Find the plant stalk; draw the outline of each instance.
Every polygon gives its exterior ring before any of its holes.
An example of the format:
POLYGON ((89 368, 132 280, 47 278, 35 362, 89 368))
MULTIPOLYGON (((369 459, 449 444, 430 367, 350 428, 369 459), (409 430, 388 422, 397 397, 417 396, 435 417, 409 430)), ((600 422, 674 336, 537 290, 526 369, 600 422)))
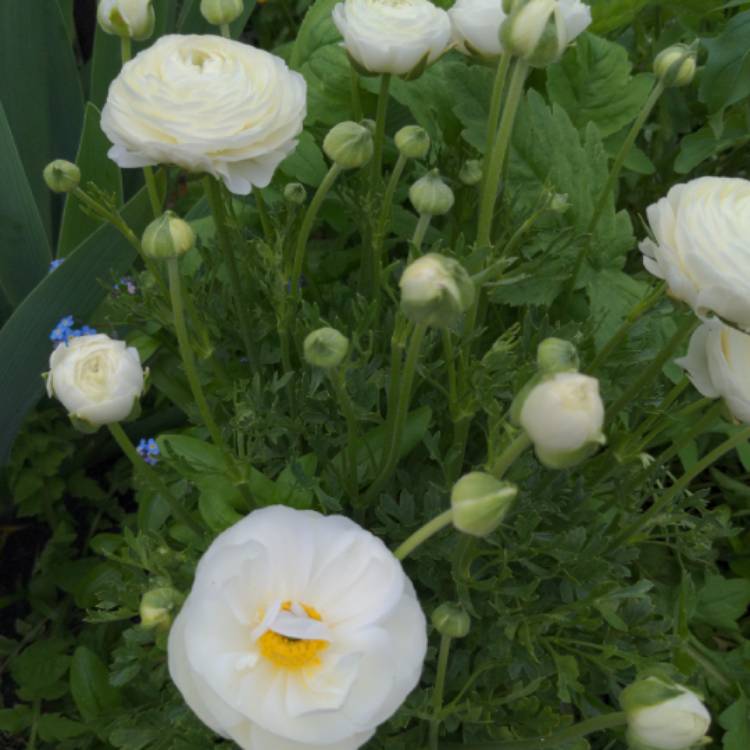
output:
POLYGON ((452 523, 453 515, 452 508, 445 511, 429 521, 404 541, 394 552, 395 557, 399 560, 403 560, 424 542, 444 528, 452 523))
POLYGON ((532 445, 532 441, 523 430, 502 453, 502 454, 493 461, 490 467, 490 472, 496 479, 501 479, 514 462, 532 445))
POLYGON ((452 637, 441 633, 438 661, 435 684, 433 690, 433 715, 429 725, 429 750, 438 750, 439 746, 439 742, 440 714, 442 710, 446 675, 452 637))
POLYGON ((376 118, 376 125, 374 137, 374 148, 372 160, 371 173, 372 184, 370 189, 374 190, 381 178, 382 170, 382 156, 385 134, 385 130, 391 74, 382 74, 381 79, 377 105, 376 118))

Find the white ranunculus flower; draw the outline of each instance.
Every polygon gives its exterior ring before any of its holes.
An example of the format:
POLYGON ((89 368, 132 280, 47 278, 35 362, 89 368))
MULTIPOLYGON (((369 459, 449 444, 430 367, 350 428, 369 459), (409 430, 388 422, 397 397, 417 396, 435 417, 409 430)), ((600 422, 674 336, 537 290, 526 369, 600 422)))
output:
POLYGON ((502 46, 499 38, 500 28, 506 16, 502 6, 502 0, 459 0, 448 10, 453 30, 453 38, 462 52, 470 54, 476 53, 483 57, 490 58, 499 56, 502 51, 502 46))
POLYGON ((306 113, 306 85, 302 76, 290 70, 281 58, 246 44, 211 35, 167 35, 126 64, 111 85, 101 119, 102 129, 113 144, 108 156, 122 167, 140 167, 162 163, 175 164, 194 172, 206 172, 222 179, 229 190, 237 194, 248 194, 254 186, 263 187, 268 185, 278 164, 295 148, 306 113))
POLYGON ((705 316, 711 311, 746 330, 750 330, 750 181, 737 178, 703 177, 673 187, 666 196, 648 208, 647 215, 655 240, 645 239, 640 246, 647 270, 666 281, 671 295, 689 304, 698 315, 705 316))
POLYGON ((71 417, 98 426, 119 422, 127 418, 131 413, 144 388, 144 374, 137 349, 127 346, 125 342, 112 339, 102 333, 70 338, 68 343, 58 345, 50 356, 50 369, 46 379, 48 396, 57 398, 67 409, 71 417))
POLYGON ((426 649, 426 622, 412 586, 398 561, 379 539, 346 518, 274 506, 253 512, 216 538, 198 564, 192 589, 170 632, 168 647, 170 675, 190 707, 214 732, 234 740, 244 750, 356 750, 374 734, 375 728, 393 714, 419 680, 426 649))
POLYGON ((104 31, 109 34, 142 40, 150 37, 153 32, 155 20, 155 15, 151 0, 100 0, 97 10, 97 20, 104 31))
POLYGON ((564 468, 579 462, 590 450, 603 442, 604 407, 599 392, 599 383, 597 379, 575 372, 559 372, 545 379, 530 390, 521 407, 519 421, 533 443, 539 459, 550 468, 564 468))
POLYGON ((687 356, 675 362, 687 371, 691 380, 700 393, 709 398, 723 398, 732 414, 739 420, 750 424, 750 335, 738 331, 716 319, 710 319, 696 330, 691 339, 687 356))
POLYGON ((334 7, 332 17, 344 40, 344 45, 352 59, 369 72, 405 75, 414 70, 425 58, 428 64, 433 62, 445 51, 451 40, 451 25, 447 13, 427 0, 345 0, 334 7))

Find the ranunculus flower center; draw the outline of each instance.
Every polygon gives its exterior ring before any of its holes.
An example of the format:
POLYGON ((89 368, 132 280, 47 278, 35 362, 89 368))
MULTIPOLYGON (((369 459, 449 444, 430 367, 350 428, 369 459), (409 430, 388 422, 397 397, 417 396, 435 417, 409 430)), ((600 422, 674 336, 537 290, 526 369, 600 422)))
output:
POLYGON ((95 400, 101 400, 107 397, 109 390, 108 386, 111 375, 110 363, 105 354, 98 352, 85 358, 76 364, 76 379, 81 389, 89 397, 95 400))
MULTIPOLYGON (((269 624, 269 628, 258 639, 258 646, 262 655, 276 666, 286 669, 298 669, 319 666, 321 662, 319 655, 328 645, 328 641, 321 638, 307 638, 290 635, 291 632, 297 632, 296 624, 304 630, 311 622, 323 622, 320 614, 313 606, 287 601, 280 605, 278 613, 269 624), (286 631, 278 633, 275 627, 286 631), (289 620, 296 617, 297 623, 289 620)), ((263 624, 267 624, 266 617, 263 624)))

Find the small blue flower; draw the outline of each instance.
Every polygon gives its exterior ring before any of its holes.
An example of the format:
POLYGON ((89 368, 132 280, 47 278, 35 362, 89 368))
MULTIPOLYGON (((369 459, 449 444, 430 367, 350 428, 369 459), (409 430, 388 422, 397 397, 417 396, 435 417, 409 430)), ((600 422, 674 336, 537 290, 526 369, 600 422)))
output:
POLYGON ((67 344, 70 337, 75 334, 72 328, 74 324, 74 319, 72 314, 61 319, 53 329, 49 336, 50 340, 54 342, 67 344))
POLYGON ((141 438, 136 449, 139 454, 144 460, 148 464, 153 466, 158 463, 158 458, 160 455, 160 450, 156 441, 154 438, 141 438))
POLYGON ((83 325, 81 329, 74 329, 70 331, 70 337, 78 337, 90 335, 96 335, 97 331, 87 325, 83 325))
POLYGON ((49 266, 48 273, 50 273, 57 269, 64 262, 65 258, 60 258, 52 260, 49 266))
POLYGON ((115 284, 113 288, 116 294, 124 292, 133 297, 137 292, 137 286, 132 278, 128 276, 124 276, 115 284))

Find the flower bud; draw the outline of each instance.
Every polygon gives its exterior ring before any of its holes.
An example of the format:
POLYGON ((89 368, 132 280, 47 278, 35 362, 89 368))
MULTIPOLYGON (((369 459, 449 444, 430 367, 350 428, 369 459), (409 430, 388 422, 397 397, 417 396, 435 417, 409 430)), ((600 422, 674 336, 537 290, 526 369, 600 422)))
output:
POLYGON ((709 712, 696 694, 684 686, 651 676, 631 684, 621 693, 620 702, 627 716, 628 728, 628 741, 632 748, 645 748, 649 750, 689 750, 705 742, 711 719, 709 712))
POLYGON ((459 180, 465 185, 470 187, 479 184, 481 181, 483 176, 482 163, 478 160, 467 160, 462 166, 459 173, 459 180))
POLYGON ((153 33, 155 21, 155 14, 150 0, 100 0, 97 11, 97 18, 102 30, 109 34, 140 40, 148 39, 153 33))
POLYGON ((178 591, 170 587, 154 588, 145 593, 141 600, 139 611, 142 628, 147 629, 167 629, 171 623, 173 610, 180 604, 182 597, 178 591))
POLYGON ((326 136, 323 143, 323 150, 328 157, 342 169, 352 169, 361 167, 368 163, 372 157, 374 148, 372 134, 367 127, 351 121, 347 121, 338 124, 331 129, 326 136))
POLYGON ((370 133, 374 136, 377 128, 377 124, 373 119, 369 118, 364 118, 359 121, 359 124, 368 129, 370 133))
POLYGON ((453 513, 453 524, 459 531, 474 536, 483 537, 488 535, 498 527, 507 513, 518 492, 516 485, 498 480, 489 474, 480 472, 473 472, 464 476, 454 485, 451 495, 451 502, 453 513))
POLYGON ((243 0, 201 0, 200 5, 200 11, 203 17, 211 24, 215 26, 219 26, 229 24, 236 20, 242 14, 244 7, 243 0))
POLYGON ((426 214, 432 216, 447 214, 454 205, 454 195, 451 189, 441 178, 439 172, 435 169, 423 176, 412 185, 409 192, 409 199, 416 211, 420 214, 426 214))
POLYGON ((195 233, 189 224, 171 211, 167 211, 148 225, 142 237, 142 246, 144 254, 149 257, 157 259, 166 259, 178 257, 191 250, 195 243, 195 233))
POLYGON ((401 310, 412 322, 439 327, 449 327, 455 324, 460 317, 473 303, 475 292, 474 284, 467 272, 458 261, 435 253, 428 253, 407 266, 400 280, 401 298, 401 310))
POLYGON ((458 605, 450 603, 443 603, 433 611, 431 619, 433 625, 440 634, 452 638, 463 638, 469 633, 471 622, 469 615, 463 608, 458 605))
POLYGON ((405 157, 411 159, 423 159, 430 150, 431 140, 427 132, 422 128, 416 125, 402 127, 395 135, 395 144, 401 154, 405 157))
POLYGON ((47 165, 43 171, 43 177, 46 184, 51 191, 58 193, 65 193, 70 192, 79 186, 81 174, 80 170, 75 164, 65 160, 58 159, 51 162, 47 165))
POLYGON ((298 182, 293 182, 286 185, 283 192, 283 196, 286 201, 293 204, 300 205, 304 204, 307 196, 307 192, 304 186, 298 182))
POLYGON ((570 209, 570 202, 567 194, 556 193, 550 197, 549 208, 553 213, 564 214, 570 209))
POLYGON ((554 338, 547 338, 539 344, 537 351, 537 363, 540 371, 545 374, 553 374, 559 372, 577 372, 579 365, 579 359, 576 347, 572 343, 562 339, 554 338))
POLYGON ((679 44, 667 48, 657 55, 654 61, 654 72, 665 87, 680 87, 689 85, 694 80, 697 64, 695 51, 684 45, 679 44))
POLYGON ((324 327, 314 331, 307 336, 303 345, 305 359, 310 365, 326 369, 334 368, 341 364, 347 354, 349 347, 349 339, 334 328, 324 327))
POLYGON ((530 390, 520 406, 519 421, 533 443, 540 462, 549 468, 560 469, 576 465, 593 453, 598 446, 606 442, 602 431, 604 420, 604 407, 599 394, 599 384, 596 379, 574 372, 558 372, 543 379, 530 390))

